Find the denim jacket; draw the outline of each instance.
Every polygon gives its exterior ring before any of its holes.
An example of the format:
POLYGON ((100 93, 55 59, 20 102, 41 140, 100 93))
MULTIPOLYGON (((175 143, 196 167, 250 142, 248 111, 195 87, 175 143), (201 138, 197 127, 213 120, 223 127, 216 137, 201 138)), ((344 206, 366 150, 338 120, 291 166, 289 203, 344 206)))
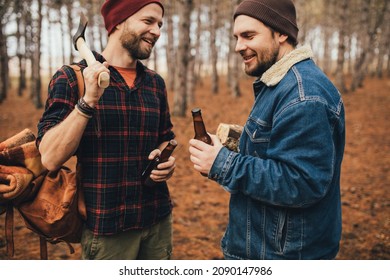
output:
POLYGON ((343 101, 339 92, 315 64, 312 59, 311 48, 302 47, 291 52, 276 63, 259 79, 254 82, 255 102, 241 135, 238 154, 223 147, 214 162, 208 177, 214 180, 230 193, 229 222, 221 243, 225 259, 332 259, 337 255, 341 236, 341 225, 340 173, 345 143, 345 125, 343 101))

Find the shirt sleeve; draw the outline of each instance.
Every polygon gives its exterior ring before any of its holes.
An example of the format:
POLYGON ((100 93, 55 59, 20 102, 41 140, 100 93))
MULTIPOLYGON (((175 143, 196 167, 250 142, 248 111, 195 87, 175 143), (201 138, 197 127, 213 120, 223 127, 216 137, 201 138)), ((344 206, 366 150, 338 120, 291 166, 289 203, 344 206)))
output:
POLYGON ((168 103, 167 92, 164 80, 160 77, 159 78, 158 85, 161 89, 161 95, 160 120, 159 143, 169 141, 174 138, 175 138, 175 135, 173 131, 172 132, 173 126, 171 119, 169 105, 168 103))
POLYGON ((43 114, 37 125, 38 129, 38 133, 36 143, 38 147, 45 133, 50 129, 64 120, 73 110, 78 98, 77 85, 77 78, 72 68, 63 65, 53 76, 48 85, 48 94, 43 114))

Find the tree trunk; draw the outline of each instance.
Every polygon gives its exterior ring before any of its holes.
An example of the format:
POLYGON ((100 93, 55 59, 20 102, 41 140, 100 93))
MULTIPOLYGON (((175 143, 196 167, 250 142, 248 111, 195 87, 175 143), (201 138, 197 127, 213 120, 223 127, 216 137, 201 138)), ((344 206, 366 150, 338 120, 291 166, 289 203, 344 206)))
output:
POLYGON ((339 35, 339 39, 338 52, 336 72, 336 80, 335 84, 341 93, 346 93, 347 89, 345 83, 344 65, 345 61, 345 53, 346 47, 345 43, 346 39, 347 20, 349 16, 348 15, 348 0, 341 0, 338 5, 340 7, 337 9, 339 16, 340 22, 339 35))
POLYGON ((72 11, 73 5, 72 6, 73 1, 71 0, 70 1, 68 0, 65 5, 66 5, 67 17, 68 28, 68 32, 70 40, 68 40, 69 46, 69 61, 71 64, 74 60, 73 49, 74 49, 72 37, 73 37, 72 31, 73 23, 72 19, 73 19, 72 15, 72 11))
POLYGON ((6 46, 7 46, 6 42, 6 38, 3 32, 4 29, 2 25, 0 25, 0 104, 7 97, 7 93, 9 85, 9 79, 8 70, 9 72, 8 65, 8 60, 9 60, 6 46))
MULTIPOLYGON (((15 1, 14 7, 16 16, 16 37, 17 45, 16 56, 18 57, 19 69, 19 73, 21 73, 24 65, 24 59, 22 51, 22 36, 21 32, 23 13, 23 6, 20 0, 16 1, 15 1)), ((23 83, 23 76, 19 75, 18 91, 18 96, 22 96, 23 92, 25 88, 25 83, 23 83)))
POLYGON ((187 109, 187 75, 189 58, 188 56, 190 48, 190 21, 189 21, 192 8, 193 4, 193 0, 180 0, 179 3, 179 45, 176 60, 177 58, 176 68, 177 72, 176 73, 174 103, 173 111, 173 115, 176 116, 184 117, 187 109))
MULTIPOLYGON (((26 83, 26 90, 27 88, 27 80, 28 82, 27 74, 27 70, 28 64, 32 72, 31 68, 33 63, 32 60, 33 38, 33 24, 30 6, 31 5, 31 1, 24 3, 24 27, 23 25, 24 33, 24 39, 25 37, 24 44, 24 67, 22 67, 22 72, 19 74, 22 76, 26 83), (30 63, 27 62, 29 61, 30 63)), ((31 87, 31 84, 28 86, 31 87)), ((30 95, 31 97, 31 92, 30 95)))
POLYGON ((66 62, 65 49, 66 49, 65 45, 69 43, 68 42, 65 38, 66 30, 65 25, 66 27, 66 23, 64 23, 64 19, 66 18, 63 14, 61 7, 60 5, 59 10, 59 16, 60 16, 59 20, 61 31, 61 40, 62 44, 61 44, 62 62, 59 64, 64 64, 68 62, 66 62))
POLYGON ((216 0, 211 0, 210 5, 210 11, 209 15, 210 19, 210 52, 211 56, 210 59, 212 72, 211 73, 211 90, 213 94, 217 94, 219 90, 219 77, 217 68, 218 58, 218 53, 216 43, 216 34, 218 22, 218 1, 216 0))
POLYGON ((390 48, 387 48, 387 64, 386 69, 387 73, 387 77, 390 77, 390 48))
POLYGON ((329 26, 325 26, 324 29, 323 33, 324 51, 322 62, 322 70, 327 74, 331 73, 331 60, 332 62, 331 55, 331 37, 332 31, 329 26))
POLYGON ((353 73, 353 63, 352 54, 352 50, 351 45, 352 47, 353 36, 349 36, 347 41, 347 45, 346 49, 348 50, 348 56, 349 58, 347 64, 348 64, 347 69, 347 74, 349 74, 353 73))
POLYGON ((158 52, 156 47, 154 47, 153 52, 153 61, 154 71, 159 72, 158 63, 158 52))
POLYGON ((7 93, 10 85, 9 72, 9 67, 8 65, 9 61, 9 57, 7 47, 7 37, 5 33, 4 35, 5 28, 10 16, 10 12, 14 4, 10 4, 14 1, 8 0, 4 0, 6 1, 1 1, 0 10, 0 104, 7 97, 7 93))
POLYGON ((40 71, 41 49, 41 42, 42 20, 42 0, 38 0, 38 18, 36 24, 36 29, 33 35, 34 49, 32 61, 32 69, 31 94, 35 107, 38 109, 43 107, 41 97, 41 84, 42 86, 40 71))
POLYGON ((187 74, 187 95, 186 93, 187 99, 187 104, 193 104, 195 100, 195 93, 194 95, 195 89, 196 79, 194 71, 195 65, 195 56, 190 54, 189 56, 187 74))
POLYGON ((363 86, 363 82, 366 75, 368 71, 368 64, 372 56, 374 49, 372 44, 375 40, 379 28, 382 24, 387 7, 388 1, 385 1, 383 7, 376 12, 370 12, 370 7, 371 1, 363 1, 361 7, 362 5, 362 15, 360 23, 360 27, 363 32, 361 39, 361 51, 360 55, 357 59, 354 69, 354 73, 351 87, 351 91, 354 91, 358 88, 363 86), (371 27, 370 22, 371 17, 375 19, 374 23, 371 27))
MULTIPOLYGON (((228 58, 229 56, 228 75, 228 85, 230 89, 231 93, 233 97, 237 97, 241 96, 241 93, 239 85, 239 80, 240 74, 239 70, 240 64, 240 59, 239 55, 235 52, 235 48, 236 42, 237 41, 233 40, 233 36, 229 36, 229 51, 228 58)), ((232 4, 232 7, 231 14, 233 14, 235 9, 240 2, 240 0, 234 0, 232 4)), ((233 34, 233 28, 234 24, 232 21, 229 30, 229 34, 233 34)))
POLYGON ((174 33, 173 20, 172 20, 174 12, 174 1, 166 1, 165 8, 166 27, 167 31, 166 53, 167 76, 167 85, 170 90, 174 89, 175 84, 175 64, 176 66, 175 58, 174 33))
MULTIPOLYGON (((297 19, 299 27, 298 40, 299 42, 304 43, 306 42, 307 34, 309 30, 310 25, 309 20, 310 16, 309 13, 304 12, 306 11, 305 6, 307 2, 307 0, 295 0, 294 4, 295 2, 296 9, 299 13, 297 15, 297 19)), ((240 2, 242 1, 236 0, 240 2)))
POLYGON ((107 32, 103 23, 104 22, 99 22, 99 44, 101 52, 103 50, 104 50, 106 42, 107 42, 107 32))
MULTIPOLYGON (((202 1, 200 0, 198 2, 197 12, 196 23, 197 30, 196 28, 196 41, 194 47, 195 52, 194 71, 195 78, 194 81, 197 85, 203 85, 203 78, 201 74, 201 70, 203 62, 201 48, 201 38, 203 29, 202 26, 202 19, 201 15, 202 11, 202 1)), ((191 97, 192 101, 191 103, 195 101, 195 97, 194 95, 191 97)))
MULTIPOLYGON (((383 78, 383 74, 385 57, 387 56, 387 59, 389 62, 390 58, 388 55, 389 51, 390 39, 390 26, 389 24, 385 24, 382 29, 378 49, 377 60, 376 73, 375 73, 378 78, 383 78)), ((384 22, 389 22, 390 20, 390 6, 388 3, 387 8, 387 13, 386 11, 384 22)))
POLYGON ((48 66, 49 76, 53 75, 54 74, 53 65, 54 64, 53 59, 53 50, 52 43, 53 43, 51 34, 52 32, 52 25, 54 22, 50 19, 49 12, 49 10, 47 15, 48 17, 48 23, 49 21, 47 33, 48 32, 49 35, 48 38, 48 47, 49 45, 48 52, 48 66))

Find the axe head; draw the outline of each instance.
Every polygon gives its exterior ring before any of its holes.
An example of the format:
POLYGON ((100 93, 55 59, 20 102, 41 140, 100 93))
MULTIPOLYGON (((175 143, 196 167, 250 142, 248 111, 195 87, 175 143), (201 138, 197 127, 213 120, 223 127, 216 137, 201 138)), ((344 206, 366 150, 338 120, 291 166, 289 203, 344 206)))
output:
POLYGON ((74 34, 73 39, 73 43, 76 50, 78 50, 77 45, 77 40, 81 38, 85 41, 85 31, 88 23, 88 19, 81 11, 80 14, 80 21, 78 29, 76 33, 74 34))

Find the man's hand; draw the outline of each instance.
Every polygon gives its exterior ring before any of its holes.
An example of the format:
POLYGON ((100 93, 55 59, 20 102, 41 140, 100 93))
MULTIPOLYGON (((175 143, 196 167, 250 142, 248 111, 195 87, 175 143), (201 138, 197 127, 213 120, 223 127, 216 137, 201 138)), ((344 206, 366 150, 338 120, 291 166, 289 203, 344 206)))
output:
POLYGON ((97 61, 95 62, 84 69, 83 73, 85 84, 86 91, 85 92, 85 96, 83 97, 86 103, 91 107, 95 107, 103 93, 105 89, 98 86, 98 79, 99 75, 101 72, 105 72, 110 73, 108 69, 109 65, 108 62, 101 63, 97 61))
MULTIPOLYGON (((174 172, 176 166, 175 163, 175 158, 171 155, 168 160, 168 161, 158 164, 157 169, 155 169, 151 172, 150 177, 154 182, 162 182, 166 181, 170 178, 171 178, 174 172)), ((156 155, 160 155, 161 153, 160 149, 155 149, 150 153, 148 158, 149 160, 153 160, 156 155)))
POLYGON ((189 146, 190 158, 191 161, 194 165, 194 169, 204 174, 209 174, 212 166, 220 150, 223 146, 220 141, 216 135, 210 135, 213 143, 213 145, 209 145, 201 141, 192 138, 189 142, 190 148, 189 146))

